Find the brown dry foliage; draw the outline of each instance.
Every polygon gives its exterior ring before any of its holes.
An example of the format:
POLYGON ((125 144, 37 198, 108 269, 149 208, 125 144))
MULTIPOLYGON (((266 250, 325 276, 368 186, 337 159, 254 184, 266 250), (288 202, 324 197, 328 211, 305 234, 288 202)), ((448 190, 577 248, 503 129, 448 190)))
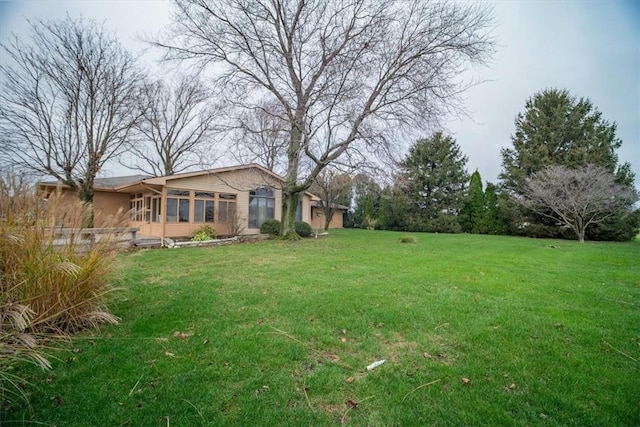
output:
POLYGON ((28 361, 46 369, 51 367, 46 355, 52 343, 69 338, 70 333, 89 327, 95 327, 104 322, 117 323, 117 318, 108 312, 105 303, 106 294, 112 290, 111 283, 114 277, 112 260, 116 252, 115 236, 104 236, 89 246, 80 234, 70 238, 61 238, 56 232, 56 225, 81 228, 91 210, 79 201, 72 206, 61 202, 60 191, 45 200, 24 180, 18 176, 6 174, 0 177, 0 394, 4 400, 24 396, 22 389, 23 379, 13 376, 10 368, 17 363, 28 361))

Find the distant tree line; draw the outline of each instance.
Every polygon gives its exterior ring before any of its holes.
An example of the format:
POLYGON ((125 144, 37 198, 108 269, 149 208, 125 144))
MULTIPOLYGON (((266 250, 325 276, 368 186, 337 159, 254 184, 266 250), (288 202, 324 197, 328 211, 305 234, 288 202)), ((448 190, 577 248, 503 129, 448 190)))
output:
POLYGON ((550 89, 537 93, 525 103, 525 111, 517 116, 515 124, 516 130, 511 140, 513 146, 502 150, 502 170, 499 184, 487 182, 485 187, 478 171, 468 175, 466 168, 467 158, 452 138, 439 133, 416 142, 400 165, 391 185, 382 186, 370 176, 359 174, 353 180, 353 206, 345 222, 350 226, 373 229, 434 232, 517 235, 521 236, 623 241, 632 239, 638 234, 640 225, 640 210, 635 207, 639 195, 634 187, 634 176, 628 163, 619 164, 616 152, 623 142, 616 136, 616 125, 605 120, 588 98, 577 99, 566 90, 550 89))

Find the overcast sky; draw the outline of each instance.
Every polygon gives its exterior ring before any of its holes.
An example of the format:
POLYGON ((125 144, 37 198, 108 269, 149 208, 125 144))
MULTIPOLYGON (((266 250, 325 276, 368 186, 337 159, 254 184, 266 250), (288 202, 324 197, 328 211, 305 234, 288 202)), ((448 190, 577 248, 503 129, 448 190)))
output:
MULTIPOLYGON (((500 148, 511 146, 510 137, 514 131, 514 121, 517 114, 523 111, 526 100, 545 88, 567 89, 576 97, 588 97, 608 121, 618 123, 617 134, 624 142, 618 153, 621 162, 630 162, 636 175, 636 187, 640 187, 640 3, 634 0, 624 1, 601 0, 594 1, 504 1, 495 3, 496 28, 494 32, 499 46, 492 63, 488 67, 474 71, 473 77, 485 81, 467 92, 465 104, 470 117, 448 120, 447 127, 469 159, 469 172, 479 169, 484 181, 496 182, 501 168, 500 148)), ((154 0, 138 1, 91 0, 79 1, 0 1, 0 41, 4 42, 12 32, 22 37, 28 34, 26 20, 65 18, 65 14, 104 21, 107 27, 115 32, 122 43, 133 51, 140 52, 145 46, 135 38, 141 34, 153 34, 162 30, 170 20, 170 4, 165 1, 154 0)), ((153 58, 148 52, 142 58, 153 58)))

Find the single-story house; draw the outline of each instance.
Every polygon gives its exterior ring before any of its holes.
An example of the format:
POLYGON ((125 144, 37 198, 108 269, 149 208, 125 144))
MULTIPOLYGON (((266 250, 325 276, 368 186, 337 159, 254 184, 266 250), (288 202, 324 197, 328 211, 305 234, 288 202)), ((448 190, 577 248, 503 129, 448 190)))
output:
MULTIPOLYGON (((324 229, 325 225, 325 214, 317 197, 312 195, 311 204, 311 220, 310 224, 313 229, 324 229)), ((348 211, 348 207, 343 205, 335 204, 332 205, 334 213, 329 224, 329 229, 343 228, 344 214, 348 211)))
MULTIPOLYGON (((140 175, 96 179, 94 183, 94 227, 106 227, 119 212, 128 212, 128 227, 139 227, 139 235, 163 238, 187 237, 204 225, 210 225, 222 236, 249 234, 258 234, 261 223, 268 219, 274 218, 280 220, 282 216, 282 177, 257 164, 244 165, 155 177, 140 175)), ((319 198, 305 191, 299 206, 296 220, 307 222, 315 229, 324 228, 324 216, 317 202, 319 198)), ((55 182, 41 182, 38 188, 46 197, 57 189, 61 189, 63 200, 77 200, 77 195, 70 189, 55 182)), ((331 228, 342 228, 342 215, 347 207, 339 207, 331 223, 331 228)))

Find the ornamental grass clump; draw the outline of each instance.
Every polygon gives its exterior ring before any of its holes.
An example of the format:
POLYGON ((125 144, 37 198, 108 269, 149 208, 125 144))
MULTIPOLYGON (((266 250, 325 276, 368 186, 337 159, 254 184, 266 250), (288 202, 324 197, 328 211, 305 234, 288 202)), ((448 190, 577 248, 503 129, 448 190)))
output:
POLYGON ((113 257, 116 251, 114 235, 103 235, 97 240, 88 240, 80 233, 65 237, 57 232, 62 224, 66 228, 81 228, 91 216, 90 209, 79 202, 69 209, 69 198, 63 209, 61 192, 56 192, 44 201, 25 182, 14 176, 0 176, 0 395, 4 401, 23 395, 21 379, 13 376, 15 365, 26 361, 34 363, 44 369, 51 367, 45 353, 55 341, 68 339, 71 333, 106 322, 117 323, 117 318, 108 312, 104 302, 113 278, 113 257))

